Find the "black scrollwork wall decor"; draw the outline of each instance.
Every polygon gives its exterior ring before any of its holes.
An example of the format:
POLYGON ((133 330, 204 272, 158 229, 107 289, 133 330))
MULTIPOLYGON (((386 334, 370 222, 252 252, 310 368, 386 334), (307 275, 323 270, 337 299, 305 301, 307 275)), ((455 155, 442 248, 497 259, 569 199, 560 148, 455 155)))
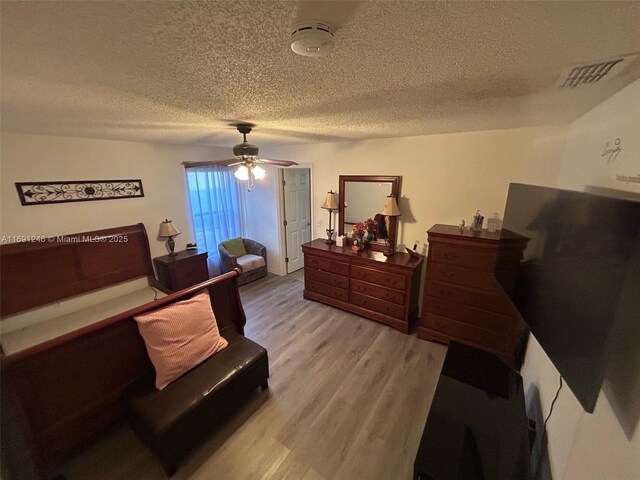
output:
POLYGON ((118 199, 140 197, 145 197, 141 179, 127 179, 125 180, 94 180, 72 181, 24 182, 15 183, 21 203, 26 206, 60 203, 118 199))

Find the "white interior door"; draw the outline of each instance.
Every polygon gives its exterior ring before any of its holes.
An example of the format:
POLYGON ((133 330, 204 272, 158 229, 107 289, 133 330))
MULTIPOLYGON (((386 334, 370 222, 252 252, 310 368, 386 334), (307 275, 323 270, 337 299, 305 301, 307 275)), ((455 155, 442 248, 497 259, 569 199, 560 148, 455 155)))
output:
POLYGON ((310 196, 310 170, 306 168, 285 168, 284 173, 285 223, 287 254, 287 273, 291 273, 303 267, 304 265, 301 245, 311 240, 311 219, 310 196))

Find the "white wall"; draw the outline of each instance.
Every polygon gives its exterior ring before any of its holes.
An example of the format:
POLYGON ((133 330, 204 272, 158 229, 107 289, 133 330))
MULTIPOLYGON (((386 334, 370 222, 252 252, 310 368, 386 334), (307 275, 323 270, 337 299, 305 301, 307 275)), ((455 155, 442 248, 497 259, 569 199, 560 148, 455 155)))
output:
POLYGON ((256 181, 253 189, 250 193, 243 189, 243 198, 245 209, 245 230, 244 235, 248 238, 255 240, 267 247, 267 263, 268 271, 282 276, 286 273, 282 248, 283 242, 281 229, 281 183, 277 167, 265 165, 266 175, 264 179, 256 181))
MULTIPOLYGON (((637 339, 633 339, 633 355, 626 358, 615 375, 625 375, 623 391, 615 392, 607 378, 593 414, 585 413, 571 391, 565 386, 561 392, 548 425, 548 445, 549 457, 542 470, 556 480, 636 480, 640 478, 640 349, 637 339)), ((640 183, 629 183, 628 178, 640 178, 640 79, 571 124, 567 136, 566 148, 558 183, 559 187, 582 191, 588 184, 640 193, 640 183), (620 138, 622 149, 614 161, 607 162, 607 156, 602 155, 608 141, 612 146, 616 138, 620 138)), ((531 337, 522 371, 527 392, 539 392, 543 416, 547 415, 553 397, 558 386, 558 373, 535 339, 531 337)))
POLYGON ((314 224, 314 238, 322 238, 328 222, 327 214, 320 209, 327 191, 338 189, 338 176, 342 174, 367 175, 402 175, 400 208, 403 213, 399 220, 398 243, 410 245, 417 239, 423 245, 426 239, 425 231, 435 223, 456 224, 464 217, 469 224, 477 208, 489 218, 496 210, 502 217, 509 181, 549 185, 555 184, 560 169, 566 131, 563 127, 532 128, 422 136, 285 147, 268 150, 275 157, 313 165, 314 196, 311 204, 318 222, 314 224))
POLYGON ((148 233, 152 257, 166 254, 166 242, 157 238, 159 224, 165 218, 170 218, 181 233, 175 238, 176 250, 181 250, 194 239, 186 191, 186 178, 181 161, 211 160, 214 155, 229 152, 205 147, 190 147, 51 136, 18 134, 2 132, 0 150, 1 204, 0 234, 4 236, 21 235, 59 235, 126 225, 142 222, 148 233), (126 178, 142 178, 145 197, 140 198, 27 206, 20 205, 14 182, 32 181, 102 179, 121 179, 126 178))

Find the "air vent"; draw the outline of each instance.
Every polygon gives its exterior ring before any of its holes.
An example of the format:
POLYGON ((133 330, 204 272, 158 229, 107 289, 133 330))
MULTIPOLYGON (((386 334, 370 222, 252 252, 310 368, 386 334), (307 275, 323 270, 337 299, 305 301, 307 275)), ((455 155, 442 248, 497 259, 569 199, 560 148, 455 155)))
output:
POLYGON ((628 55, 611 60, 590 64, 570 67, 562 72, 557 85, 564 88, 567 87, 574 88, 580 85, 595 83, 607 78, 612 78, 616 76, 639 55, 628 55))

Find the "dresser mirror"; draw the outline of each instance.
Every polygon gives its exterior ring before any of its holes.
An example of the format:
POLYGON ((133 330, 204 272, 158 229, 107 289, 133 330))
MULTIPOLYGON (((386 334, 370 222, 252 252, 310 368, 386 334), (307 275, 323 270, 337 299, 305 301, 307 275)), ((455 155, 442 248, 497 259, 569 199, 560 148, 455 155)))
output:
MULTIPOLYGON (((401 176, 376 176, 354 175, 339 175, 339 211, 338 234, 350 237, 354 225, 370 218, 377 220, 375 217, 383 210, 387 196, 392 195, 399 199, 401 176)), ((385 236, 391 245, 396 245, 397 217, 378 217, 382 223, 379 228, 380 234, 370 244, 370 248, 375 251, 385 251, 385 236)))

